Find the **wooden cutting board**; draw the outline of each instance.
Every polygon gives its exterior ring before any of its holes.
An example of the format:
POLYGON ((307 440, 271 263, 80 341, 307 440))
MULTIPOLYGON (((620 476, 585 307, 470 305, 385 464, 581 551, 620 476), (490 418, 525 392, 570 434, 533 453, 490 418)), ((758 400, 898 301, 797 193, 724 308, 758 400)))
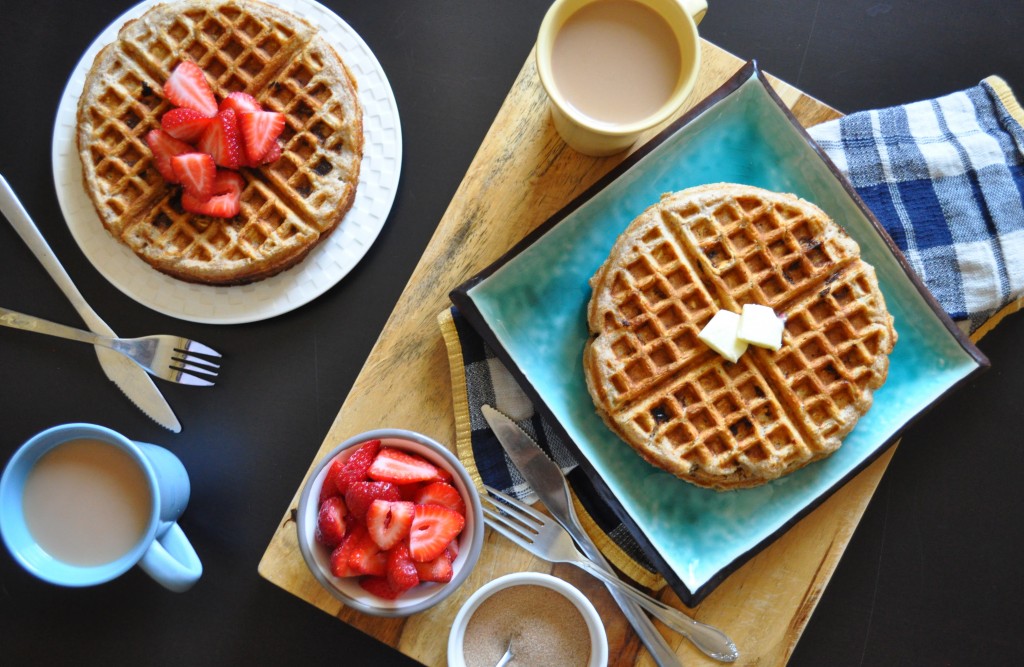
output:
MULTIPOLYGON (((418 431, 456 448, 449 364, 436 317, 449 304, 448 292, 495 261, 513 245, 601 177, 625 157, 592 158, 576 153, 562 142, 551 125, 547 102, 531 56, 521 71, 343 406, 311 463, 311 468, 335 445, 353 435, 376 428, 395 427, 418 431)), ((892 455, 892 449, 793 528, 733 574, 689 614, 721 628, 735 640, 743 655, 737 664, 778 665, 787 662, 892 455)), ((481 585, 501 575, 521 570, 549 571, 575 584, 596 604, 607 626, 612 665, 654 665, 652 660, 601 584, 573 566, 552 566, 536 559, 488 529, 480 559, 469 579, 441 605, 407 619, 380 619, 344 608, 312 578, 299 552, 292 513, 304 480, 297 480, 297 489, 259 565, 259 574, 277 585, 426 665, 445 665, 448 629, 463 602, 481 585)), ((702 72, 689 104, 705 98, 745 64, 740 59, 705 41, 702 47, 702 72)), ((840 116, 836 111, 783 82, 771 78, 774 89, 806 127, 840 116)), ((685 665, 716 665, 679 636, 658 625, 685 665)), ((673 592, 666 588, 661 599, 685 610, 673 592)))

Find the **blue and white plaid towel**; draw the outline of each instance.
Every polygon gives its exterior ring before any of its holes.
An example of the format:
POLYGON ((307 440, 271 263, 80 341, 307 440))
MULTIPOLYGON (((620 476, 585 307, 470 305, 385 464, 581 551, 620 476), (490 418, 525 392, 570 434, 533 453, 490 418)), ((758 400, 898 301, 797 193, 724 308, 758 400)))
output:
MULTIPOLYGON (((812 128, 809 133, 845 174, 950 316, 976 340, 1024 302, 1024 113, 1005 82, 992 76, 975 87, 940 98, 881 110, 860 112, 812 128)), ((568 449, 470 325, 452 307, 438 317, 451 364, 459 456, 478 481, 528 500, 536 499, 484 421, 479 407, 486 402, 509 414, 547 450, 567 474, 586 528, 608 558, 635 581, 653 588, 665 585, 628 531, 593 489, 568 449)))
POLYGON ((1004 81, 991 76, 977 86, 939 98, 878 110, 860 112, 810 128, 809 133, 848 178, 862 199, 880 221, 942 307, 964 331, 977 336, 991 328, 1003 314, 1017 309, 1024 292, 1024 113, 1004 81))

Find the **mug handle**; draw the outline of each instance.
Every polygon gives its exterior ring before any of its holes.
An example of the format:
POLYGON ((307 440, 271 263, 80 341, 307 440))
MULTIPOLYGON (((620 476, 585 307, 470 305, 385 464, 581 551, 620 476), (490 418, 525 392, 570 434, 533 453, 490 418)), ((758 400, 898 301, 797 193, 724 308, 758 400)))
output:
POLYGON ((677 0, 689 16, 690 15, 695 25, 699 25, 707 11, 707 4, 706 0, 677 0))
POLYGON ((139 562, 139 566, 156 581, 173 592, 184 592, 197 582, 202 573, 202 565, 193 547, 178 524, 173 522, 163 534, 156 538, 139 562))

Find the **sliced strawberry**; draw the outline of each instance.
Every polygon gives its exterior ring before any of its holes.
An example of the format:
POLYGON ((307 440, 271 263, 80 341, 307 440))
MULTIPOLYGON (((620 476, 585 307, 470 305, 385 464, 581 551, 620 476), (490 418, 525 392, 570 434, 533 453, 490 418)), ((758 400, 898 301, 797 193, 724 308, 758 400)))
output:
POLYGON ((398 449, 385 447, 381 449, 367 473, 372 479, 391 482, 397 484, 406 484, 424 481, 434 478, 437 474, 437 468, 419 456, 398 449))
POLYGON ((347 491, 350 483, 357 481, 368 481, 368 470, 379 452, 382 442, 378 439, 364 442, 346 459, 342 468, 335 478, 335 484, 339 492, 344 495, 347 491))
POLYGON ((334 496, 343 496, 343 494, 339 489, 337 484, 338 478, 345 463, 339 459, 335 458, 329 465, 322 484, 319 497, 319 503, 322 505, 327 498, 334 496))
POLYGON ((242 112, 239 117, 239 124, 244 141, 246 155, 251 163, 258 164, 266 155, 281 134, 285 126, 285 118, 283 114, 269 111, 242 112))
POLYGON ((270 147, 265 155, 260 162, 260 164, 269 164, 274 162, 280 158, 283 153, 283 149, 279 141, 275 141, 270 147))
POLYGON ((414 562, 420 581, 444 583, 451 581, 453 575, 452 558, 446 549, 442 554, 432 561, 424 562, 414 562))
POLYGON ((340 497, 332 496, 320 506, 315 536, 317 541, 321 544, 332 549, 341 543, 346 533, 346 523, 345 519, 347 512, 344 502, 340 497))
POLYGON ((171 164, 171 160, 174 156, 194 152, 194 148, 188 144, 181 141, 158 129, 154 129, 146 134, 145 139, 153 154, 155 167, 164 179, 170 183, 178 183, 177 177, 171 164))
POLYGON ((253 96, 243 92, 236 91, 230 93, 221 101, 219 110, 223 110, 229 108, 233 109, 239 116, 243 113, 263 111, 259 103, 253 96))
POLYGON ((205 202, 213 196, 217 169, 212 156, 204 153, 191 152, 171 157, 171 165, 178 180, 189 194, 200 201, 205 202))
POLYGON ((437 467, 437 474, 434 479, 427 481, 437 481, 446 483, 450 485, 454 484, 454 476, 449 472, 441 467, 437 467))
POLYGON ((197 144, 198 150, 212 155, 217 165, 228 168, 235 169, 241 164, 244 154, 241 137, 238 126, 237 117, 233 109, 226 109, 217 113, 199 139, 197 144))
POLYGON ((462 530, 465 524, 465 519, 455 511, 439 505, 416 505, 409 538, 409 548, 412 559, 419 562, 426 562, 434 560, 442 554, 451 542, 462 530))
POLYGON ((349 566, 349 561, 350 557, 358 540, 354 536, 355 530, 349 532, 339 545, 331 552, 330 559, 330 566, 332 574, 338 577, 347 577, 356 576, 359 574, 349 566))
POLYGON ((182 192, 181 201, 182 207, 189 212, 216 217, 228 218, 233 217, 239 213, 241 209, 240 199, 245 183, 241 175, 236 172, 225 170, 218 170, 215 178, 213 196, 204 202, 191 195, 187 190, 182 192))
POLYGON ((348 488, 345 494, 345 501, 350 513, 359 521, 365 521, 366 515, 373 501, 379 499, 390 501, 400 501, 400 495, 396 486, 388 482, 376 481, 357 481, 349 484, 348 488))
POLYGON ((161 129, 176 139, 187 142, 196 142, 211 123, 211 118, 204 115, 200 112, 186 107, 177 107, 165 113, 161 119, 161 129))
POLYGON ((391 549, 408 535, 411 527, 414 514, 414 503, 402 501, 386 501, 378 498, 372 502, 366 514, 366 526, 371 537, 380 548, 386 550, 391 549))
POLYGON ((464 517, 466 513, 466 505, 457 489, 453 486, 444 482, 432 482, 423 487, 418 490, 413 499, 416 504, 434 504, 444 506, 457 512, 464 517))
POLYGON ((164 94, 168 100, 176 106, 195 110, 207 117, 212 117, 217 114, 218 106, 215 98, 203 71, 194 63, 190 61, 182 61, 173 71, 164 86, 164 94))
POLYGON ((359 582, 361 587, 368 592, 378 597, 389 600, 393 600, 397 598, 401 595, 401 591, 394 590, 389 583, 386 577, 382 576, 364 577, 359 582))
POLYGON ((359 575, 372 575, 385 576, 388 553, 381 550, 371 538, 365 527, 357 523, 352 529, 352 539, 354 540, 349 553, 348 566, 359 575))
POLYGON ((408 548, 404 542, 398 544, 388 552, 386 568, 386 578, 392 589, 401 593, 417 585, 420 580, 415 562, 411 559, 408 548))

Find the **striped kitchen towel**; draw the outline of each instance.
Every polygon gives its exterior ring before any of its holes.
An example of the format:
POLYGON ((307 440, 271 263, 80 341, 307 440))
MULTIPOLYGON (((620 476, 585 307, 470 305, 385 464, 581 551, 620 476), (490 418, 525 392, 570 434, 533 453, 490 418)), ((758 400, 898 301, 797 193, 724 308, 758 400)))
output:
POLYGON ((1006 82, 993 75, 974 87, 937 98, 883 109, 859 112, 812 127, 808 132, 839 168, 903 252, 912 267, 954 321, 976 341, 1005 315, 1019 309, 1024 295, 1024 113, 1006 82))

